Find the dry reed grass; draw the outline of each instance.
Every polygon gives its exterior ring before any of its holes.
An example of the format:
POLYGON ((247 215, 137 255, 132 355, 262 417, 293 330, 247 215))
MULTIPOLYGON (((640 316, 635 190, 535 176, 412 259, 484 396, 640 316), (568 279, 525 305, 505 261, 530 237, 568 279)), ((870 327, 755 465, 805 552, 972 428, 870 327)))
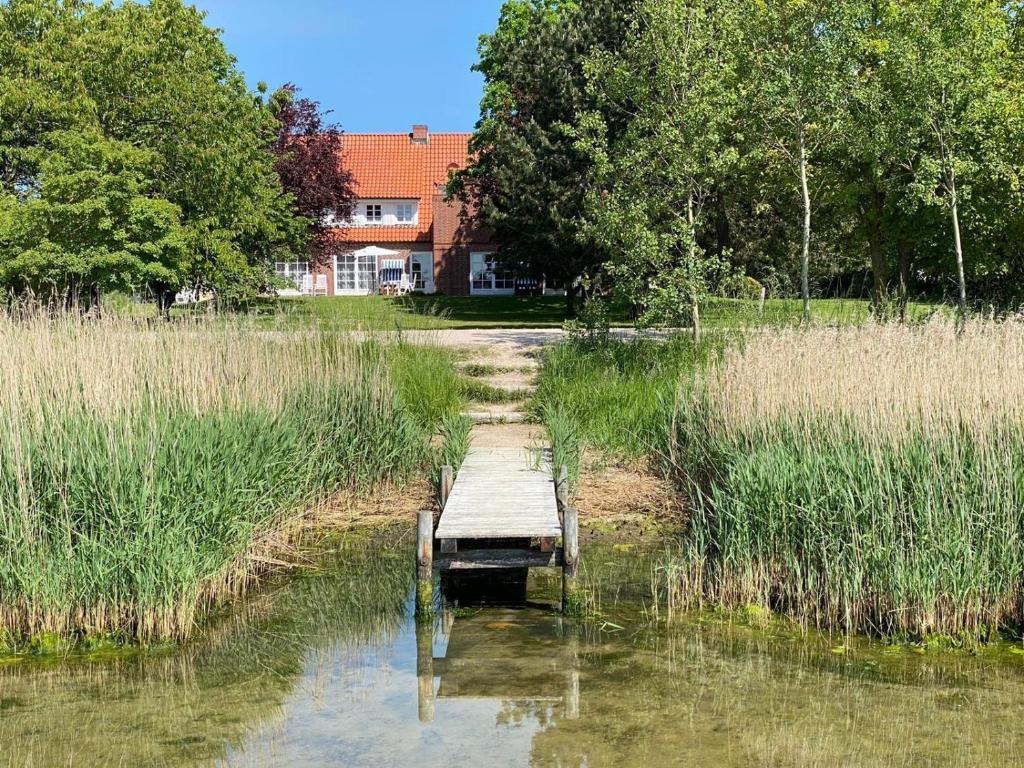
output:
POLYGON ((430 457, 429 436, 394 394, 386 356, 375 346, 324 333, 261 334, 244 325, 149 326, 124 320, 87 321, 0 317, 0 519, 0 640, 15 642, 52 633, 79 637, 107 633, 123 639, 186 638, 209 607, 243 591, 314 505, 340 491, 366 490, 379 483, 397 483, 425 469, 430 457))
POLYGON ((845 416, 856 413, 858 426, 867 434, 890 440, 906 435, 909 427, 933 428, 953 422, 974 428, 979 435, 987 434, 995 423, 1024 419, 1024 319, 997 323, 972 321, 959 331, 953 322, 935 320, 921 326, 869 325, 856 329, 785 329, 757 332, 744 345, 727 348, 720 363, 711 370, 704 392, 709 406, 719 414, 726 429, 745 429, 781 418, 801 419, 819 426, 840 423, 845 416))
POLYGON ((949 323, 935 322, 920 328, 875 326, 837 331, 785 330, 751 336, 742 348, 727 351, 722 360, 681 397, 676 413, 672 452, 682 479, 696 501, 686 556, 685 601, 764 606, 825 628, 915 637, 944 634, 975 638, 1021 623, 1024 570, 1024 479, 1024 324, 1016 320, 1000 323, 972 322, 961 333, 949 323))

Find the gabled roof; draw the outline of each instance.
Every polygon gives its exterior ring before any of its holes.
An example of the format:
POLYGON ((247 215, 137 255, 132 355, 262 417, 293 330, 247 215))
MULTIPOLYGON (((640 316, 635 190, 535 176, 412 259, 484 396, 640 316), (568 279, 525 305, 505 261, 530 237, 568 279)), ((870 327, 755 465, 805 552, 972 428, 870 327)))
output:
POLYGON ((446 184, 452 170, 466 167, 469 157, 468 146, 471 133, 429 133, 427 143, 415 143, 410 133, 397 134, 343 134, 343 163, 353 174, 357 197, 375 199, 419 199, 419 223, 417 227, 369 227, 351 228, 344 235, 345 239, 354 242, 423 242, 432 240, 433 198, 439 186, 446 184))

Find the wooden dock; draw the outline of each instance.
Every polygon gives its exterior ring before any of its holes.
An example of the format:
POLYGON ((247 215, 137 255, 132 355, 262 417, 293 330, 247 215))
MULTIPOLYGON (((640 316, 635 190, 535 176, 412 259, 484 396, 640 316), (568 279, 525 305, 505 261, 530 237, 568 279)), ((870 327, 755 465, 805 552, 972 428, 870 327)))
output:
POLYGON ((550 452, 518 448, 499 448, 479 449, 473 448, 467 455, 446 501, 435 535, 442 543, 446 541, 531 538, 558 538, 562 533, 551 467, 550 452))
POLYGON ((567 505, 567 472, 562 467, 556 480, 552 470, 550 451, 525 448, 474 448, 470 449, 457 475, 448 466, 442 469, 438 495, 442 512, 435 532, 432 512, 420 512, 417 547, 417 612, 428 616, 432 610, 434 570, 476 570, 508 568, 559 567, 563 569, 563 609, 575 610, 575 583, 578 558, 578 523, 576 511, 567 505), (439 553, 435 553, 435 542, 439 544, 439 553))

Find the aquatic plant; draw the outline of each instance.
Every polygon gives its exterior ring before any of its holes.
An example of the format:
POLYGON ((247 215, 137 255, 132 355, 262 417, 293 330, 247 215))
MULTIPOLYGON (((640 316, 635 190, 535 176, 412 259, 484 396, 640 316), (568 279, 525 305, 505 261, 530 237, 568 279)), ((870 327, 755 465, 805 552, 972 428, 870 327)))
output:
POLYGON ((756 334, 732 349, 678 400, 671 448, 680 482, 691 494, 695 507, 685 547, 681 597, 687 604, 757 605, 827 629, 922 637, 937 633, 978 635, 1021 621, 1024 566, 1024 323, 970 323, 961 332, 951 323, 936 321, 917 328, 869 325, 855 330, 785 330, 756 334))
POLYGON ((240 592, 271 562, 275 549, 316 503, 337 492, 365 492, 380 482, 400 482, 428 467, 432 457, 428 425, 436 416, 405 404, 395 391, 389 369, 395 359, 378 347, 316 332, 262 333, 234 324, 179 325, 134 323, 128 320, 80 321, 0 318, 0 356, 5 362, 0 384, 0 633, 20 637, 117 633, 140 641, 188 637, 206 609, 240 592))

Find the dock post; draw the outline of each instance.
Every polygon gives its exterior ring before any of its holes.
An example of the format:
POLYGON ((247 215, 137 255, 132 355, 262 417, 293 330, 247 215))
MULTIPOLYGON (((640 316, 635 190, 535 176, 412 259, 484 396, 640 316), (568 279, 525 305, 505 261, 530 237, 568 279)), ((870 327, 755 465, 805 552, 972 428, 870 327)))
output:
POLYGON ((433 652, 433 641, 434 621, 429 621, 417 622, 416 631, 417 662, 418 708, 419 722, 432 722, 435 716, 434 697, 433 652))
POLYGON ((432 618, 433 614, 433 513, 429 511, 419 511, 418 517, 416 565, 417 567, 416 614, 418 618, 425 619, 432 618))
POLYGON ((438 499, 442 512, 446 505, 454 482, 454 474, 452 466, 448 465, 443 465, 440 470, 440 475, 438 491, 438 499))
POLYGON ((576 509, 572 507, 566 507, 563 514, 563 558, 562 581, 562 608, 564 613, 571 615, 577 615, 581 613, 583 608, 582 601, 577 585, 577 575, 579 556, 578 514, 576 509))

